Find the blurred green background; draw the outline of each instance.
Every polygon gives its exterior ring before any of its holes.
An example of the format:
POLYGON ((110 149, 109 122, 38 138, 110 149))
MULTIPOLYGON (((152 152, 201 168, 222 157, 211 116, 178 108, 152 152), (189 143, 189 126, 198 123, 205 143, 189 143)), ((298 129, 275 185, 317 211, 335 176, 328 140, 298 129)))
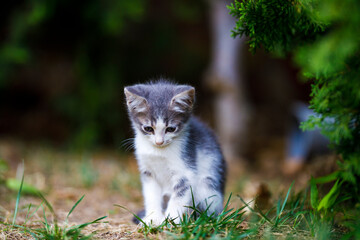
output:
POLYGON ((71 146, 79 148, 103 144, 118 145, 129 132, 123 100, 123 86, 162 76, 173 78, 180 82, 195 82, 200 78, 208 56, 208 46, 206 6, 206 1, 170 1, 118 0, 66 1, 52 0, 48 1, 31 0, 27 1, 11 1, 1 8, 0 90, 0 107, 1 111, 0 128, 1 133, 28 139, 49 140, 55 143, 65 144, 68 140, 71 146))
MULTIPOLYGON (((189 83, 198 88, 198 105, 196 112, 207 117, 207 122, 211 124, 211 92, 204 87, 202 80, 209 64, 211 47, 210 30, 209 2, 204 0, 193 1, 175 0, 170 1, 160 0, 147 1, 143 0, 92 0, 88 1, 50 0, 7 1, 0 11, 0 129, 1 137, 8 136, 29 141, 38 141, 77 149, 105 146, 121 148, 121 142, 126 138, 132 136, 123 99, 123 86, 146 81, 160 77, 167 77, 181 83, 189 83)), ((300 84, 297 80, 298 70, 293 67, 288 59, 271 59, 261 51, 253 56, 245 49, 242 72, 246 95, 246 100, 253 109, 258 109, 263 115, 254 114, 256 130, 274 135, 284 133, 284 115, 288 114, 289 99, 307 99, 309 91, 307 85, 300 84), (266 116, 274 123, 266 125, 266 116)))

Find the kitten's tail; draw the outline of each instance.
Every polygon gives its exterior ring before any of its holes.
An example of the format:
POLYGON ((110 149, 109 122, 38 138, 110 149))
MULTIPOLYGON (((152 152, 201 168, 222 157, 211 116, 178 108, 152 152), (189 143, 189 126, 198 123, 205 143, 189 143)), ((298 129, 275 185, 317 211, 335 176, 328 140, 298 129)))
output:
MULTIPOLYGON (((140 211, 135 215, 138 217, 142 219, 145 217, 145 209, 144 209, 140 211)), ((135 216, 132 218, 132 222, 136 224, 139 224, 140 222, 135 216)))

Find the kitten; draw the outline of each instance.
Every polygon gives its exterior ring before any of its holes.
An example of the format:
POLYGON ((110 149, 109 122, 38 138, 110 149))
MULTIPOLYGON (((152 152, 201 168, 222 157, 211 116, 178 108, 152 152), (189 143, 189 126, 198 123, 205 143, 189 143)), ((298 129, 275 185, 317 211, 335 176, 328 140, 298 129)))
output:
POLYGON ((204 210, 209 207, 208 213, 220 213, 222 209, 226 167, 221 150, 213 133, 201 122, 191 115, 195 99, 195 89, 187 85, 178 85, 162 80, 157 82, 148 84, 140 84, 124 88, 129 115, 135 134, 135 152, 141 176, 145 209, 145 214, 143 221, 148 224, 160 225, 168 217, 179 223, 183 214, 188 212, 189 208, 185 206, 192 206, 192 192, 196 204, 199 209, 204 210))

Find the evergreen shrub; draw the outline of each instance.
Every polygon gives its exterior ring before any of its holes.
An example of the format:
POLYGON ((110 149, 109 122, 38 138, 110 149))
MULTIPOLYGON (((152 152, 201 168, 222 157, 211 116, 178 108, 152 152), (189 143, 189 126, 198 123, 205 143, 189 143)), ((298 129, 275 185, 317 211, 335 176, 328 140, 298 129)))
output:
MULTIPOLYGON (((313 187, 320 183, 329 182, 334 182, 333 188, 316 204, 311 205, 319 211, 329 212, 342 206, 354 208, 359 212, 360 206, 360 191, 359 187, 360 177, 360 30, 360 1, 354 0, 255 0, 240 1, 236 0, 229 6, 230 14, 236 18, 236 26, 233 32, 233 37, 247 35, 250 48, 254 53, 259 47, 276 54, 291 55, 305 77, 312 81, 310 108, 315 111, 317 115, 310 118, 300 126, 306 131, 318 126, 324 135, 328 137, 333 147, 339 154, 339 170, 328 176, 312 180, 313 187)), ((317 189, 311 192, 317 193, 317 189)))

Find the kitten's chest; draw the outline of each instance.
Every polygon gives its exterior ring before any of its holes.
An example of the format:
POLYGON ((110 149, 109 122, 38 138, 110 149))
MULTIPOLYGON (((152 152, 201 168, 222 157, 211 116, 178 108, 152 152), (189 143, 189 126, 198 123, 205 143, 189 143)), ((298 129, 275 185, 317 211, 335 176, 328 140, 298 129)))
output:
POLYGON ((143 154, 138 156, 139 163, 139 167, 141 171, 149 171, 153 177, 154 177, 160 182, 165 183, 171 181, 171 179, 175 176, 180 174, 182 168, 183 170, 184 168, 181 159, 176 156, 168 157, 159 156, 146 154, 143 154))
POLYGON ((165 184, 170 183, 175 176, 182 174, 182 172, 186 171, 186 167, 182 158, 182 154, 180 142, 173 142, 168 146, 164 148, 158 148, 149 144, 141 142, 136 144, 136 151, 135 151, 138 162, 139 168, 141 172, 148 171, 161 183, 165 184))
POLYGON ((179 171, 184 170, 185 166, 181 157, 181 152, 175 153, 170 151, 164 152, 145 152, 140 150, 136 152, 137 157, 139 165, 139 167, 149 171, 149 170, 153 173, 157 175, 174 175, 179 171))

